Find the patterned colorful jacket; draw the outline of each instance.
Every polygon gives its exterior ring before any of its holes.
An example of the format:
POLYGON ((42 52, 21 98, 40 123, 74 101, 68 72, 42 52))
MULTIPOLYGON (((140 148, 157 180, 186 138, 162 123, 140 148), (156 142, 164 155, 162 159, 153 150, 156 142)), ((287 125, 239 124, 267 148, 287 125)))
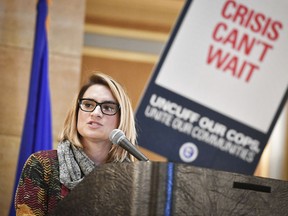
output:
POLYGON ((59 164, 56 150, 51 150, 47 151, 41 151, 33 154, 29 157, 24 166, 19 182, 15 198, 15 206, 17 215, 46 215, 52 212, 56 207, 58 202, 62 200, 69 192, 69 189, 60 183, 59 176, 59 164))

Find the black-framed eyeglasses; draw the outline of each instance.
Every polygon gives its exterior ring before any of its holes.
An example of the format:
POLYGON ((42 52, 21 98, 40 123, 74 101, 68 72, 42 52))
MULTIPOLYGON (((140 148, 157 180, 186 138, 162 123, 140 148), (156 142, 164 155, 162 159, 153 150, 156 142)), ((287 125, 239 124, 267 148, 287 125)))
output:
POLYGON ((100 103, 99 103, 92 99, 88 98, 81 98, 83 99, 79 99, 78 102, 80 109, 85 112, 93 112, 99 104, 100 108, 100 109, 103 114, 111 116, 116 114, 120 109, 120 105, 117 103, 111 101, 107 101, 100 103))

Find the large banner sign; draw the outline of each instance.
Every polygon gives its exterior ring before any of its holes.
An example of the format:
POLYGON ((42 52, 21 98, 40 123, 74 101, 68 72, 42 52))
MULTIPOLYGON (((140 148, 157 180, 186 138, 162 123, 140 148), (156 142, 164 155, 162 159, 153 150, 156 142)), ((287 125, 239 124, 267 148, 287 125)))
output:
POLYGON ((139 132, 138 142, 140 146, 163 156, 169 161, 187 163, 197 166, 247 174, 253 174, 266 144, 282 109, 287 100, 288 72, 288 0, 282 0, 212 0, 187 1, 179 17, 174 29, 143 95, 142 99, 137 109, 136 116, 139 132))

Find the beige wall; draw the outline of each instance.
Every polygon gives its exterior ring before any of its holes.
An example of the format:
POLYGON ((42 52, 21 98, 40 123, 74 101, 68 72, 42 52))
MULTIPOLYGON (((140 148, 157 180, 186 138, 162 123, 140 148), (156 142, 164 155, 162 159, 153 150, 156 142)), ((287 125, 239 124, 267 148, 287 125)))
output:
MULTIPOLYGON (((36 1, 10 0, 1 0, 0 5, 0 66, 1 70, 0 89, 1 94, 0 105, 1 109, 0 116, 0 192, 1 196, 0 203, 0 215, 7 215, 9 210, 18 154, 23 123, 26 107, 28 90, 30 75, 30 70, 34 36, 34 29, 36 14, 36 1)), ((54 145, 55 143, 61 126, 62 126, 67 109, 70 105, 71 101, 78 89, 80 81, 81 59, 85 6, 85 1, 79 0, 63 0, 59 1, 51 1, 50 9, 49 46, 50 88, 52 103, 53 129, 54 145)))

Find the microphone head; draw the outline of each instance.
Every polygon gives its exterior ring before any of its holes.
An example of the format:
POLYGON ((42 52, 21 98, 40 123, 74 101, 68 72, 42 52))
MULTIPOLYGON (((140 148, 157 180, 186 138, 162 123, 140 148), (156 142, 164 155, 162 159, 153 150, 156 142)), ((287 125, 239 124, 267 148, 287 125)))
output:
POLYGON ((125 136, 124 132, 119 129, 116 129, 112 130, 109 136, 110 141, 114 144, 116 145, 119 144, 122 139, 126 137, 125 136))

